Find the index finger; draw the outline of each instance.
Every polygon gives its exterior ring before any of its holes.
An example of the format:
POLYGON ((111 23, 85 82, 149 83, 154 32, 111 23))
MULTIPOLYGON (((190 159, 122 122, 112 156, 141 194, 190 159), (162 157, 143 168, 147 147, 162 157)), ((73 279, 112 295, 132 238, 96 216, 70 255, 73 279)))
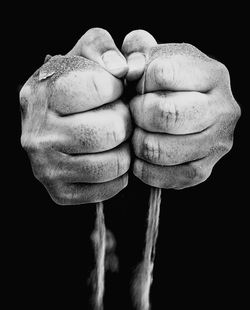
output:
POLYGON ((224 72, 224 65, 210 58, 195 48, 193 47, 194 51, 190 48, 185 48, 190 44, 162 44, 152 49, 148 58, 148 63, 145 70, 144 76, 140 81, 137 87, 138 92, 142 93, 144 88, 144 92, 149 92, 161 90, 180 91, 192 91, 203 92, 205 93, 213 89, 220 81, 222 72, 224 72))
POLYGON ((61 115, 65 115, 82 112, 92 109, 116 100, 121 96, 123 89, 122 82, 104 69, 96 63, 81 56, 54 56, 40 69, 39 75, 46 78, 46 73, 50 78, 48 79, 49 89, 50 93, 48 97, 49 101, 49 108, 61 115))

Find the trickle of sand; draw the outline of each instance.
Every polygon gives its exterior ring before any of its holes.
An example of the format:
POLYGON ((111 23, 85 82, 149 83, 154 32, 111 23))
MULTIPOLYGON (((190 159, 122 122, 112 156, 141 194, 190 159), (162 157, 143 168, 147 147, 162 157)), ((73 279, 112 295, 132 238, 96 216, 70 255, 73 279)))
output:
POLYGON ((94 294, 93 299, 95 310, 103 310, 103 301, 105 285, 105 262, 106 240, 106 231, 104 215, 103 208, 103 204, 104 203, 100 202, 96 204, 96 218, 95 229, 92 235, 92 237, 94 248, 96 264, 93 280, 93 288, 94 294))
POLYGON ((91 277, 93 290, 93 296, 92 300, 95 310, 104 310, 104 305, 105 279, 105 271, 109 269, 112 273, 118 271, 119 266, 119 262, 118 258, 115 254, 116 241, 114 236, 111 231, 106 228, 104 214, 104 206, 102 202, 96 203, 96 215, 95 228, 91 236, 94 248, 95 260, 95 268, 93 272, 91 277))
POLYGON ((138 267, 134 281, 133 285, 133 289, 134 303, 138 310, 150 310, 150 290, 153 280, 153 272, 155 256, 155 252, 158 233, 159 223, 160 210, 161 198, 161 189, 152 187, 150 190, 149 208, 148 215, 148 223, 146 235, 145 249, 144 251, 143 260, 138 267))

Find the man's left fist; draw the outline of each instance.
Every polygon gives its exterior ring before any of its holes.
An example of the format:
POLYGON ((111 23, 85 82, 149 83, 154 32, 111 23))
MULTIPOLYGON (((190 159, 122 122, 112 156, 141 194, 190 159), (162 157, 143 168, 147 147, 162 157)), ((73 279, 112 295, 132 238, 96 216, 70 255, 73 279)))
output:
POLYGON ((134 174, 144 182, 154 187, 180 189, 201 183, 208 178, 216 162, 231 149, 233 142, 233 134, 236 123, 240 116, 240 108, 231 93, 229 72, 225 66, 219 62, 210 58, 190 44, 158 44, 150 34, 139 29, 128 34, 124 40, 122 50, 127 59, 129 68, 127 80, 138 80, 137 89, 138 94, 129 104, 136 127, 133 135, 132 142, 136 158, 133 167, 134 174))

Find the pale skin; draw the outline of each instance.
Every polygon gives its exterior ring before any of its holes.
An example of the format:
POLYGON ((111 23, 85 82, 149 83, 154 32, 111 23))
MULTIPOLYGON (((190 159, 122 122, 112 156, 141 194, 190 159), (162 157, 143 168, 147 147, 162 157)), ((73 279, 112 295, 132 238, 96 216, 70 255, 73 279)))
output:
POLYGON ((20 101, 22 108, 22 144, 29 154, 34 174, 44 185, 55 202, 62 205, 93 203, 111 198, 128 185, 128 172, 131 168, 134 174, 145 183, 154 187, 181 189, 199 184, 207 179, 217 161, 230 150, 233 144, 233 135, 235 126, 240 116, 240 108, 232 95, 229 72, 224 65, 210 58, 190 44, 157 44, 156 40, 147 32, 142 30, 133 31, 126 36, 120 52, 108 31, 100 28, 93 28, 86 32, 67 55, 54 57, 42 66, 39 71, 28 80, 20 92, 20 101), (136 82, 137 95, 128 104, 122 101, 121 96, 124 90, 124 79, 136 82), (135 160, 131 163, 131 152, 135 153, 135 160), (129 146, 129 138, 132 142, 132 151, 129 146))

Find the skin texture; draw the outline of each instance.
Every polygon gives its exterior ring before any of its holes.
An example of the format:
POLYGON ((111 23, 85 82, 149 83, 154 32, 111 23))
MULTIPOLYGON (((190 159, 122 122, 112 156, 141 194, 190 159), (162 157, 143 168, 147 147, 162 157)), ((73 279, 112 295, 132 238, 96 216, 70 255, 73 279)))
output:
POLYGON ((208 178, 216 162, 231 149, 233 142, 233 132, 241 111, 231 92, 229 72, 225 66, 217 61, 210 58, 193 46, 185 43, 179 44, 157 44, 153 37, 146 31, 140 30, 129 33, 125 38, 121 49, 127 59, 129 67, 127 76, 128 80, 137 81, 137 96, 131 100, 130 105, 131 114, 136 126, 132 139, 133 148, 136 158, 133 164, 133 173, 145 183, 154 187, 181 189, 199 184, 208 178), (135 59, 141 59, 137 63, 135 59))
POLYGON ((46 57, 46 63, 34 73, 21 89, 20 100, 22 115, 22 130, 21 143, 29 156, 35 177, 45 186, 52 198, 57 204, 66 205, 92 203, 106 200, 120 192, 128 183, 128 172, 131 160, 128 140, 131 136, 132 146, 135 157, 132 167, 134 174, 145 183, 154 187, 181 189, 199 184, 208 178, 216 162, 232 148, 234 129, 241 112, 232 94, 229 73, 224 65, 210 58, 190 44, 158 44, 151 34, 142 30, 132 31, 125 38, 120 52, 109 33, 105 29, 93 28, 86 32, 67 55, 63 56, 46 57), (128 82, 133 81, 136 86, 137 95, 131 100, 129 106, 120 99, 124 90, 123 78, 128 82), (132 118, 136 128, 132 130, 132 118))
POLYGON ((66 205, 92 203, 106 200, 120 192, 128 184, 128 177, 127 173, 130 165, 130 151, 127 141, 132 131, 129 107, 119 99, 123 92, 123 83, 119 78, 125 75, 127 71, 127 64, 125 59, 118 50, 109 33, 102 29, 96 28, 90 30, 79 40, 74 48, 65 56, 47 57, 45 64, 32 75, 22 88, 20 94, 20 100, 22 111, 22 129, 21 144, 28 153, 35 177, 45 186, 51 197, 57 204, 66 205), (114 59, 113 64, 110 59, 110 54, 114 59))

